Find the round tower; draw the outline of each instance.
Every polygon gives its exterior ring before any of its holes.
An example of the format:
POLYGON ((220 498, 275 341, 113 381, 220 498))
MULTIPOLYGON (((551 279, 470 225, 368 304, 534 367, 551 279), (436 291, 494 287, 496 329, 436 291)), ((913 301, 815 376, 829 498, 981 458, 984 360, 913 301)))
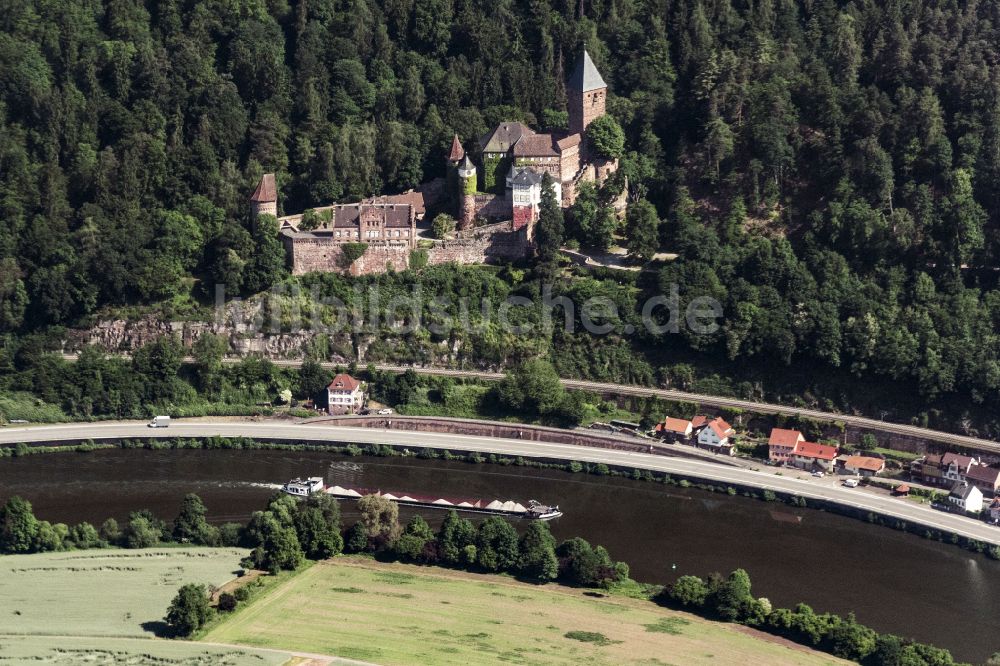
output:
POLYGON ((275 177, 274 173, 269 173, 262 176, 256 189, 250 199, 251 214, 254 219, 261 214, 266 214, 277 216, 277 195, 275 177))
POLYGON ((477 171, 475 166, 469 158, 466 153, 462 162, 457 169, 460 204, 458 229, 462 230, 474 227, 475 209, 475 196, 477 188, 477 171))

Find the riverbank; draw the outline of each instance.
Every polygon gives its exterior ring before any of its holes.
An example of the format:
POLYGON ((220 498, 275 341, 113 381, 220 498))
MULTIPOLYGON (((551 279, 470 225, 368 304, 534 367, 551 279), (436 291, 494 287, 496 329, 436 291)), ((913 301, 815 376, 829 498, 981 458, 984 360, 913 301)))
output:
MULTIPOLYGON (((992 601, 1000 596, 1000 563, 945 544, 823 511, 699 489, 696 485, 633 480, 629 477, 567 471, 520 466, 516 458, 496 456, 497 464, 476 464, 439 450, 436 458, 409 456, 350 456, 316 447, 298 447, 293 450, 157 449, 118 449, 0 460, 0 488, 31 500, 39 519, 72 524, 87 520, 96 525, 110 516, 122 523, 137 506, 169 521, 175 516, 185 493, 198 493, 208 508, 208 519, 215 525, 246 521, 268 501, 278 482, 297 476, 321 474, 331 483, 453 497, 536 499, 562 506, 566 514, 549 524, 558 541, 577 536, 608 545, 613 556, 628 561, 633 579, 647 583, 669 583, 681 575, 745 568, 752 576, 755 592, 786 608, 804 600, 818 611, 849 615, 882 633, 893 633, 953 649, 956 659, 980 664, 998 647, 990 638, 1000 632, 992 601), (865 571, 865 586, 844 584, 857 578, 859 567, 865 571), (818 576, 806 563, 823 562, 823 576, 818 576), (973 625, 960 620, 970 614, 980 619, 973 625)), ((345 527, 359 518, 355 502, 340 504, 345 527)), ((430 512, 423 515, 436 531, 445 512, 430 512)), ((416 512, 403 506, 400 519, 406 523, 416 512)))
POLYGON ((98 444, 103 441, 237 438, 284 442, 306 442, 349 449, 344 443, 353 443, 358 454, 363 446, 385 448, 390 453, 396 449, 424 450, 426 456, 440 450, 509 458, 513 464, 518 458, 583 465, 639 471, 640 479, 647 472, 665 477, 694 480, 737 492, 741 488, 763 496, 765 492, 787 495, 802 507, 809 504, 841 507, 856 516, 880 515, 896 523, 888 524, 902 528, 917 526, 924 532, 967 540, 977 551, 1000 545, 1000 529, 978 521, 887 496, 859 492, 838 486, 821 486, 766 470, 740 469, 697 460, 676 459, 632 450, 622 450, 536 441, 532 442, 494 437, 438 433, 430 434, 372 428, 359 428, 274 422, 215 422, 204 420, 195 422, 175 422, 167 429, 150 429, 143 423, 83 424, 0 429, 0 445, 31 442, 64 444, 91 440, 98 444))
POLYGON ((343 557, 317 563, 221 621, 201 640, 327 653, 384 664, 504 664, 513 662, 539 664, 598 664, 653 663, 653 659, 669 654, 672 662, 690 664, 749 663, 788 664, 838 664, 847 662, 743 628, 708 621, 694 615, 661 609, 649 602, 557 585, 538 586, 519 582, 505 576, 486 575, 394 563, 379 563, 364 557, 343 557))

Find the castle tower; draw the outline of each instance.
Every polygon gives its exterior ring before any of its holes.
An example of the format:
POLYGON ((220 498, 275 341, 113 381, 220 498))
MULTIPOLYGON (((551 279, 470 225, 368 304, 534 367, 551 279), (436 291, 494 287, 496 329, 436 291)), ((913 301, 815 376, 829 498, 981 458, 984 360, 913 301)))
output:
POLYGON ((273 173, 263 175, 250 199, 250 208, 252 217, 255 218, 261 214, 267 214, 277 216, 277 194, 275 176, 273 173))
POLYGON ((465 152, 457 134, 455 134, 453 140, 450 151, 447 157, 448 166, 452 168, 457 168, 460 164, 465 156, 465 152))
POLYGON ((458 227, 460 231, 474 227, 475 209, 475 196, 477 188, 477 174, 476 167, 469 158, 468 154, 464 154, 462 162, 457 170, 459 185, 459 218, 458 227))
POLYGON ((584 133, 589 123, 605 114, 607 86, 584 46, 581 56, 578 59, 574 70, 567 83, 567 108, 569 120, 569 130, 570 134, 584 133))

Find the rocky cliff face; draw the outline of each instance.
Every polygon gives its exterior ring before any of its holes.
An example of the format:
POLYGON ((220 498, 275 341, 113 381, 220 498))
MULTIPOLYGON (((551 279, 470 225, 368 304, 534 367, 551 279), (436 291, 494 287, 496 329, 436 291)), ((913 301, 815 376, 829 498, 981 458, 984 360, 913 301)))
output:
MULTIPOLYGON (((225 337, 229 343, 231 356, 259 354, 272 359, 302 359, 317 335, 304 321, 302 330, 283 330, 280 321, 271 322, 265 299, 251 299, 247 301, 229 303, 214 321, 164 321, 151 316, 136 320, 115 319, 102 321, 88 329, 69 329, 63 344, 64 353, 77 352, 90 344, 111 353, 130 353, 164 335, 175 336, 189 349, 200 336, 207 332, 225 337)), ((391 330, 353 332, 346 330, 328 336, 330 352, 326 360, 347 364, 356 359, 359 363, 374 362, 437 364, 446 365, 458 359, 462 345, 458 340, 436 343, 402 334, 395 336, 391 330)))

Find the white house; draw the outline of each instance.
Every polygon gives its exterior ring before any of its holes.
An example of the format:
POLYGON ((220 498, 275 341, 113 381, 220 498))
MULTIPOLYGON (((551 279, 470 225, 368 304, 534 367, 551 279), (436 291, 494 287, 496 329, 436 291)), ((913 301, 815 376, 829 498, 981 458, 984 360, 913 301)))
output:
POLYGON ((735 432, 731 426, 725 421, 720 416, 708 422, 708 423, 698 434, 698 444, 730 455, 735 452, 729 439, 735 432))
POLYGON ((790 463, 794 466, 807 470, 817 468, 830 472, 834 467, 838 451, 838 447, 803 441, 795 443, 790 458, 790 463))
POLYGON ((976 486, 965 482, 955 484, 948 496, 948 501, 953 505, 966 512, 978 513, 982 511, 983 505, 983 494, 976 486))
POLYGON ((357 413, 364 404, 364 394, 361 388, 361 382, 347 374, 337 374, 327 387, 328 413, 332 415, 357 413))
POLYGON ((942 456, 941 463, 944 478, 951 482, 964 482, 967 474, 970 468, 978 463, 976 459, 971 457, 952 453, 947 453, 942 456))

